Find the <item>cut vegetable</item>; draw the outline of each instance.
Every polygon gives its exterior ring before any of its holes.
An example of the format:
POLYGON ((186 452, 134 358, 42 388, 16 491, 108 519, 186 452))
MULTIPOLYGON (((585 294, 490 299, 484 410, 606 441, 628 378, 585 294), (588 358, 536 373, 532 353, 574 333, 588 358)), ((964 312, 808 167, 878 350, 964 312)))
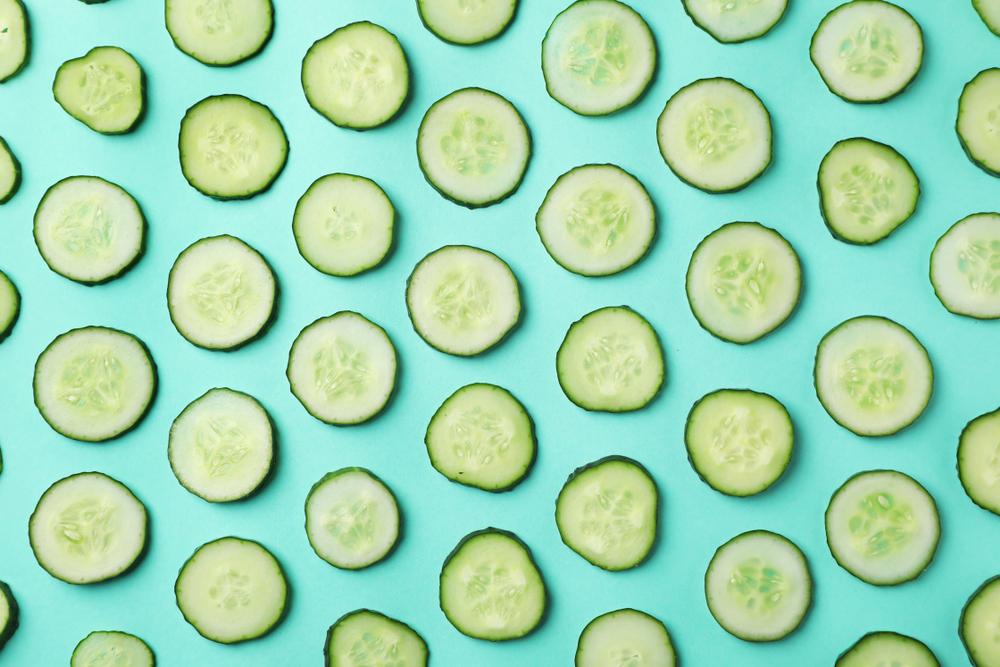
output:
POLYGON ((29 23, 27 13, 21 0, 0 0, 0 83, 7 81, 19 72, 28 60, 30 46, 29 41, 29 23))
POLYGON ((472 3, 465 0, 417 0, 417 7, 424 26, 442 40, 459 45, 475 45, 494 39, 505 31, 515 15, 518 5, 518 0, 478 0, 472 3))
POLYGON ((385 330, 356 312, 341 311, 327 317, 321 318, 304 328, 292 344, 286 373, 291 391, 311 415, 324 422, 336 425, 358 424, 370 420, 380 413, 387 404, 395 386, 398 355, 385 330))
POLYGON ((215 66, 225 66, 237 64, 251 58, 262 50, 270 38, 273 28, 273 8, 270 0, 165 0, 165 17, 166 27, 176 47, 185 54, 205 64, 215 66))
POLYGON ((154 667, 156 660, 149 646, 141 639, 131 634, 119 631, 93 631, 77 644, 70 659, 70 667, 154 667))
POLYGON ((29 520, 29 536, 31 548, 40 566, 54 577, 71 584, 93 584, 125 574, 136 564, 146 547, 148 520, 145 506, 125 485, 100 472, 77 473, 56 482, 44 492, 29 520))
POLYGON ((168 457, 172 469, 179 482, 185 489, 209 502, 230 502, 248 497, 259 489, 270 473, 274 456, 274 439, 271 419, 262 405, 250 395, 227 388, 216 388, 210 390, 189 404, 173 422, 169 434, 168 457))
MULTIPOLYGON (((4 139, 0 136, 0 204, 4 204, 12 198, 18 190, 21 182, 21 168, 19 162, 4 139)), ((0 7, 0 14, 2 14, 2 7, 0 7)), ((0 5, 2 5, 3 0, 0 0, 0 5)))
POLYGON ((931 255, 930 266, 930 277, 935 293, 944 306, 952 313, 980 319, 1000 319, 1000 213, 978 213, 966 217, 956 223, 937 241, 931 255))
POLYGON ((547 605, 547 589, 527 546, 514 533, 492 528, 471 533, 462 539, 445 561, 440 576, 440 606, 446 617, 457 630, 470 637, 492 641, 502 641, 521 638, 536 629, 544 617, 547 605))
POLYGON ((738 82, 725 78, 700 79, 682 88, 671 97, 658 119, 657 136, 660 152, 670 169, 685 183, 710 193, 732 192, 747 186, 767 169, 772 157, 772 131, 770 114, 755 93, 738 82))
POLYGON ((969 599, 964 606, 959 623, 959 633, 972 664, 976 667, 993 667, 1000 663, 1000 642, 996 641, 997 625, 996 619, 1000 614, 1000 576, 994 576, 983 583, 969 599))
POLYGON ((982 71, 966 84, 959 100, 956 130, 963 148, 971 161, 991 175, 1000 177, 1000 117, 997 110, 997 100, 1000 96, 1000 69, 996 67, 982 71))
POLYGON ((721 43, 738 43, 761 37, 772 29, 782 18, 786 10, 788 0, 684 0, 685 10, 695 24, 721 43))
POLYGON ((368 567, 385 559, 397 545, 400 532, 400 515, 395 497, 390 489, 368 469, 351 467, 328 473, 313 486, 307 497, 305 505, 305 527, 310 544, 318 556, 338 568, 356 570, 368 567))
POLYGON ((16 287, 6 274, 0 271, 0 342, 2 342, 11 332, 18 318, 20 311, 20 296, 16 287))
POLYGON ((603 276, 620 272, 636 263, 645 255, 652 243, 656 232, 656 211, 648 192, 636 178, 616 165, 606 164, 589 164, 574 168, 560 176, 549 190, 536 215, 536 229, 545 248, 555 261, 569 271, 587 276, 603 276))
POLYGON ((838 657, 834 667, 880 667, 884 665, 891 667, 898 665, 900 667, 940 667, 939 663, 931 650, 924 644, 915 638, 893 632, 882 631, 869 633, 865 635, 838 657))
POLYGON ((972 0, 972 4, 975 9, 987 27, 996 35, 1000 37, 1000 0, 972 0))
POLYGON ((406 624, 377 612, 365 609, 360 609, 344 615, 329 628, 324 652, 326 667, 427 667, 429 653, 426 643, 418 633, 406 624))
POLYGON ((124 134, 134 129, 142 117, 145 105, 144 73, 137 61, 127 52, 118 47, 103 46, 93 48, 86 55, 64 62, 57 71, 53 85, 54 97, 61 107, 71 116, 93 130, 103 134, 124 134))
POLYGON ((466 88, 454 92, 435 102, 427 111, 420 125, 417 142, 418 159, 425 178, 441 195, 461 205, 471 208, 493 205, 513 194, 522 181, 531 153, 531 138, 520 114, 509 101, 496 93, 478 88, 466 88))
POLYGON ((837 423, 856 434, 864 436, 881 436, 894 434, 911 424, 922 414, 929 402, 933 391, 933 368, 926 350, 911 332, 890 319, 874 316, 862 316, 847 320, 828 332, 819 343, 815 359, 814 380, 817 395, 824 408, 837 423))
POLYGON ((710 612, 723 629, 740 639, 756 642, 776 641, 790 634, 800 626, 810 607, 812 595, 812 581, 806 558, 796 545, 783 536, 766 530, 755 530, 740 534, 718 548, 709 564, 705 577, 705 593, 710 612))
POLYGON ((556 502, 556 523, 563 542, 590 563, 605 570, 616 571, 631 569, 641 564, 648 556, 656 540, 658 525, 659 497, 655 483, 646 469, 636 461, 622 456, 610 456, 578 468, 569 478, 561 490, 556 502))
POLYGON ((662 622, 650 615, 634 609, 621 609, 606 613, 592 620, 583 630, 578 642, 575 658, 575 667, 673 667, 678 663, 670 636, 662 622))
POLYGON ((19 623, 19 609, 17 603, 9 586, 0 580, 0 651, 10 639, 18 627, 19 623))
POLYGON ((1000 515, 1000 409, 979 416, 968 423, 961 433, 957 454, 959 478, 966 493, 972 501, 981 507, 994 513, 1000 515))
POLYGON ((133 335, 115 329, 92 326, 71 330, 56 337, 41 353, 35 365, 33 384, 35 404, 43 418, 56 432, 73 439, 91 442, 105 441, 123 434, 138 424, 150 407, 156 390, 157 380, 156 368, 145 345, 133 335))

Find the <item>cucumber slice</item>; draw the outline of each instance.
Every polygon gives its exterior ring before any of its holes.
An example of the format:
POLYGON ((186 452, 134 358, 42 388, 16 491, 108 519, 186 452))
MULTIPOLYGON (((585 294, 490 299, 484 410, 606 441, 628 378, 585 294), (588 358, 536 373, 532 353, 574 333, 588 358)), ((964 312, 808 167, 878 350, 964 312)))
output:
POLYGON ((771 30, 781 19, 786 11, 788 0, 683 0, 685 10, 695 24, 721 43, 736 43, 748 41, 762 36, 771 30))
POLYGON ((901 667, 941 667, 932 651, 923 643, 912 637, 893 632, 881 631, 866 634, 838 657, 834 667, 875 667, 899 665, 901 667))
POLYGON ((481 353, 499 344, 519 322, 521 311, 519 282, 505 261, 488 251, 464 245, 448 245, 430 253, 416 265, 407 281, 406 300, 409 316, 415 330, 430 346, 442 352, 458 356, 471 356, 481 353))
POLYGON ((497 203, 513 194, 523 179, 531 153, 531 137, 520 113, 507 99, 493 92, 479 88, 466 88, 454 92, 435 102, 425 114, 418 131, 417 150, 420 167, 428 183, 447 199, 469 208, 485 207, 497 203))
POLYGON ((425 27, 442 40, 456 45, 475 45, 495 39, 505 31, 515 15, 518 5, 518 0, 478 0, 471 2, 464 0, 417 0, 417 6, 420 17, 425 27))
POLYGON ((779 401, 770 395, 749 390, 721 389, 704 396, 695 403, 688 416, 685 428, 685 440, 689 461, 702 480, 712 488, 726 495, 744 497, 760 493, 771 487, 782 475, 790 462, 794 447, 794 428, 787 410, 779 401))
POLYGON ((710 562, 705 577, 705 593, 710 612, 722 628, 737 638, 754 642, 767 642, 779 640, 790 634, 801 625, 810 607, 812 595, 812 580, 806 558, 799 548, 784 536, 765 530, 753 530, 738 535, 718 548, 710 562))
POLYGON ((0 84, 15 76, 21 70, 28 60, 30 48, 29 39, 29 24, 27 12, 21 0, 0 0, 0 84))
POLYGON ((1000 515, 1000 409, 979 416, 968 423, 963 430, 960 437, 957 456, 957 463, 959 478, 966 493, 972 501, 981 507, 994 513, 1000 515))
POLYGON ((15 285, 6 274, 0 271, 0 342, 2 342, 11 332, 18 318, 20 311, 20 295, 15 285))
POLYGON ((19 624, 19 609, 15 598, 9 586, 0 580, 0 651, 10 639, 16 630, 19 624))
POLYGON ((956 130, 963 148, 971 161, 991 175, 1000 177, 1000 116, 997 111, 997 100, 1000 95, 1000 68, 993 67, 982 71, 965 85, 959 101, 956 130))
POLYGON ((722 193, 740 190, 748 185, 766 170, 772 160, 772 129, 770 115, 760 98, 750 89, 729 78, 710 78, 696 81, 678 90, 667 103, 657 121, 657 138, 662 157, 676 176, 689 185, 710 193, 722 193))
POLYGON ((506 389, 492 384, 474 383, 460 388, 445 400, 432 417, 426 430, 425 443, 432 466, 440 473, 453 482, 492 492, 508 491, 526 477, 534 462, 536 454, 536 439, 532 420, 521 403, 506 389))
POLYGON ((410 667, 427 667, 429 652, 424 639, 407 624, 372 610, 360 609, 344 615, 329 628, 324 653, 326 667, 410 667))
POLYGON ((492 641, 504 641, 525 637, 539 626, 546 612, 548 596, 546 587, 529 548, 513 533, 492 527, 471 533, 462 539, 445 561, 440 574, 440 607, 451 624, 462 633, 470 637, 492 641))
POLYGON ((1000 642, 996 642, 996 619, 1000 613, 1000 576, 994 576, 982 584, 970 597, 963 609, 959 624, 959 633, 968 654, 971 663, 976 667, 992 667, 1000 663, 1000 642))
POLYGON ((144 343, 131 334, 107 327, 89 326, 68 331, 58 336, 45 348, 36 361, 33 381, 34 401, 42 417, 57 432, 69 438, 90 442, 101 442, 117 437, 135 427, 148 411, 156 391, 157 379, 156 367, 144 343))
POLYGON ((43 196, 35 212, 33 234, 36 245, 44 261, 57 274, 83 284, 99 284, 120 277, 134 265, 144 252, 146 223, 142 210, 134 198, 120 186, 95 176, 73 176, 59 181, 50 187, 43 196))
MULTIPOLYGON (((0 136, 0 204, 4 204, 12 198, 18 190, 21 182, 21 167, 19 162, 4 139, 0 136)), ((0 0, 1 5, 4 0, 0 0)), ((0 13, 2 13, 2 8, 0 8, 0 13)))
POLYGON ((366 468, 350 467, 328 473, 313 486, 307 497, 305 505, 306 534, 313 549, 320 558, 341 569, 356 570, 371 566, 385 559, 397 545, 400 532, 400 514, 394 494, 382 481, 366 468))
POLYGON ((854 433, 863 436, 882 436, 894 434, 913 423, 922 414, 930 400, 933 389, 933 368, 926 349, 908 329, 887 318, 875 316, 863 316, 850 319, 838 325, 825 335, 818 345, 814 370, 814 381, 817 395, 824 408, 837 423, 854 433))
POLYGON ((536 215, 536 229, 545 248, 556 262, 569 271, 587 276, 603 276, 620 272, 636 263, 647 253, 656 233, 656 209, 647 191, 634 176, 617 166, 610 164, 589 164, 574 168, 560 176, 549 190, 536 215))
POLYGON ((661 389, 665 376, 665 362, 658 335, 647 320, 641 315, 627 306, 603 308, 593 311, 571 325, 557 353, 556 366, 557 376, 562 390, 573 403, 588 411, 623 412, 641 409, 653 400, 661 389))
POLYGON ((342 311, 317 320, 303 329, 292 344, 286 373, 291 391, 311 415, 328 424, 341 425, 358 424, 372 419, 384 409, 395 387, 397 366, 396 350, 384 329, 356 312, 342 311))
POLYGON ((271 419, 262 405, 252 396, 227 388, 214 388, 189 404, 172 423, 169 436, 168 459, 178 482, 191 493, 209 502, 229 502, 244 499, 257 491, 269 475, 274 457, 274 439, 271 419))
POLYGON ((179 139, 179 153, 182 172, 189 184, 201 193, 219 200, 246 199, 266 191, 285 167, 289 146, 283 127, 268 107, 241 95, 227 94, 207 97, 189 108, 181 121, 179 139))
POLYGON ((165 18, 166 28, 175 45, 180 51, 204 64, 215 66, 229 66, 245 61, 260 52, 269 40, 273 30, 273 8, 270 0, 173 0, 165 0, 165 18))
POLYGON ((374 128, 389 122, 399 113, 409 94, 410 76, 407 58, 396 36, 381 26, 367 21, 360 21, 342 27, 317 41, 309 48, 302 62, 301 79, 303 90, 310 106, 337 126, 360 130, 374 128))
POLYGON ((154 655, 148 645, 137 636, 119 631, 93 631, 77 644, 70 658, 70 667, 153 667, 156 663, 154 655))
POLYGON ((940 536, 940 523, 935 502, 926 489, 911 477, 900 472, 888 470, 874 470, 855 474, 832 495, 825 517, 827 541, 832 555, 839 565, 862 581, 879 586, 894 585, 913 580, 926 570, 934 557, 940 536))
POLYGON ((209 350, 233 350, 263 335, 274 318, 277 289, 276 279, 267 261, 254 249, 238 238, 226 235, 200 239, 187 247, 176 259, 169 274, 167 296, 170 318, 179 333, 192 344, 209 350))
POLYGON ((335 276, 352 276, 377 267, 386 259, 393 244, 394 235, 395 209, 386 194, 374 181, 361 176, 339 173, 320 177, 306 190, 296 205, 292 226, 295 239, 299 252, 308 263, 321 272, 335 276))
POLYGON ((944 306, 952 313, 980 319, 1000 319, 1000 213, 978 213, 966 217, 954 224, 936 243, 931 255, 930 266, 930 277, 935 293, 944 306))
POLYGON ((599 616, 588 623, 582 632, 578 642, 575 658, 575 667, 611 667, 615 666, 656 667, 674 667, 677 663, 676 655, 668 632, 662 623, 653 616, 634 609, 620 609, 599 616))
POLYGON ((147 541, 148 520, 146 508, 127 486, 102 473, 88 472, 71 475, 56 482, 43 493, 29 521, 29 537, 31 548, 39 565, 54 577, 71 584, 90 584, 112 579, 131 570, 144 552, 147 541))
POLYGON ((53 93, 56 101, 68 114, 94 131, 104 134, 121 134, 133 131, 143 116, 145 104, 144 72, 132 55, 120 48, 111 46, 100 46, 92 49, 83 56, 65 62, 57 70, 53 85, 53 93))
POLYGON ((972 4, 975 9, 986 26, 996 35, 1000 37, 1000 0, 972 0, 972 4))
POLYGON ((686 291, 692 313, 705 330, 722 340, 739 344, 746 344, 762 338, 782 325, 795 309, 799 300, 802 278, 800 262, 796 251, 778 231, 753 222, 733 222, 725 225, 705 237, 694 250, 686 276, 686 291))
POLYGON ((657 67, 657 48, 653 34, 642 16, 629 6, 616 0, 578 0, 556 16, 542 41, 542 70, 549 95, 560 104, 581 115, 608 115, 634 104, 649 86, 657 67))
POLYGON ((659 498, 655 482, 645 468, 638 462, 623 456, 609 456, 581 467, 572 473, 560 492, 556 502, 556 523, 563 543, 596 567, 611 571, 619 571, 637 567, 647 558, 656 540, 658 528, 659 498))
POLYGON ((812 38, 810 46, 810 58, 829 90, 846 101, 860 103, 874 103, 887 101, 904 90, 916 76, 922 66, 923 40, 921 28, 908 12, 894 4, 880 0, 854 0, 845 3, 830 11, 822 20, 812 38))

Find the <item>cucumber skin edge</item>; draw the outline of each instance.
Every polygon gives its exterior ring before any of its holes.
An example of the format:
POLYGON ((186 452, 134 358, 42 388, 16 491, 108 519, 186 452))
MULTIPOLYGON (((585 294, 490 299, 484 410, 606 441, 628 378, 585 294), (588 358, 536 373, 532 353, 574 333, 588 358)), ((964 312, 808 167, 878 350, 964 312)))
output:
POLYGON ((4 627, 0 629, 0 651, 5 645, 15 633, 19 625, 19 608, 16 600, 8 584, 0 580, 0 595, 7 599, 10 611, 9 617, 8 621, 4 627))
POLYGON ((11 200, 17 193, 21 184, 22 178, 22 170, 20 162, 16 156, 2 136, 0 136, 0 151, 6 151, 12 161, 14 173, 14 179, 8 191, 0 196, 0 205, 4 204, 11 200))

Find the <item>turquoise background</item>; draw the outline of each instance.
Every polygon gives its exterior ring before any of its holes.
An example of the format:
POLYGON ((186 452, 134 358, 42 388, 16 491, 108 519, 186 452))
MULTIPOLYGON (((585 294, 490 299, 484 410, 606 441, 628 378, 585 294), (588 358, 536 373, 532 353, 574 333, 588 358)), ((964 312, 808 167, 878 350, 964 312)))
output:
POLYGON ((412 0, 278 0, 276 32, 261 56, 235 68, 209 69, 175 50, 163 26, 161 2, 117 0, 91 7, 72 0, 30 0, 33 52, 27 69, 0 88, 0 131, 23 163, 24 182, 15 199, 0 208, 0 264, 23 292, 23 313, 11 337, 0 345, 0 436, 5 466, 0 478, 0 578, 10 583, 22 607, 22 627, 0 655, 0 667, 66 664, 75 643, 93 629, 123 629, 147 639, 163 665, 320 665, 326 628, 346 611, 369 606, 410 623, 427 639, 435 666, 570 665, 580 629, 595 615, 628 605, 653 613, 667 623, 683 663, 697 667, 768 667, 826 665, 867 630, 890 629, 918 636, 949 666, 966 662, 956 631, 961 606, 978 584, 1000 570, 1000 520, 968 501, 955 475, 955 447, 963 424, 1000 404, 1000 325, 951 316, 935 299, 927 279, 928 255, 937 236, 969 212, 1000 209, 1000 183, 967 161, 952 130, 960 88, 980 69, 1000 65, 1000 46, 965 0, 902 1, 923 27, 927 45, 923 71, 905 94, 885 105, 849 105, 828 92, 807 57, 809 37, 834 0, 793 0, 785 19, 765 38, 742 45, 721 46, 690 22, 678 0, 634 0, 656 34, 662 65, 641 103, 609 118, 578 117, 546 96, 539 65, 539 42, 563 2, 525 0, 510 30, 495 42, 471 49, 444 44, 422 27, 412 0), (123 328, 147 342, 159 366, 160 390, 150 414, 134 432, 106 444, 82 444, 56 435, 31 404, 31 369, 40 350, 60 332, 89 323, 123 328), (868 440, 850 434, 828 418, 812 392, 812 356, 821 334, 851 315, 884 314, 911 328, 931 352, 936 372, 935 396, 922 420, 896 437, 868 440), (801 254, 806 283, 800 307, 783 329, 746 348, 722 342, 700 329, 688 309, 682 280, 692 249, 704 235, 731 220, 758 220, 781 231, 801 254), (472 212, 446 201, 423 181, 413 145, 421 114, 438 97, 470 84, 495 89, 517 104, 533 132, 534 154, 522 188, 503 204, 472 212), (567 273, 548 257, 534 231, 533 214, 555 177, 577 164, 615 161, 645 182, 660 209, 660 235, 645 261, 620 276, 592 280, 567 273), (863 583, 836 566, 825 545, 822 516, 831 492, 857 470, 897 468, 921 480, 939 502, 944 532, 936 561, 917 582, 883 590, 863 583), (152 534, 148 556, 133 573, 104 585, 77 587, 55 580, 38 567, 27 544, 27 520, 39 496, 54 480, 84 470, 101 470, 127 483, 151 510, 152 534), (671 93, 698 77, 731 76, 757 91, 773 115, 775 160, 764 176, 741 193, 712 196, 683 185, 662 163, 654 136, 656 118, 671 93), (472 359, 449 358, 421 342, 406 319, 404 280, 419 257, 448 242, 483 246, 507 260, 521 280, 525 306, 522 326, 494 352, 472 359), (198 238, 225 232, 242 237, 271 260, 283 288, 277 322, 264 338, 232 354, 199 350, 182 339, 169 322, 165 301, 167 273, 178 252, 198 238), (310 417, 288 391, 284 371, 289 344, 305 324, 340 309, 357 309, 389 330, 403 366, 396 397, 385 414, 367 425, 336 429, 310 417), (276 476, 262 493, 245 503, 211 506, 179 487, 165 459, 169 424, 186 404, 212 386, 229 386, 256 395, 272 413, 281 439, 276 476), (493 644, 466 638, 451 627, 437 607, 437 577, 442 560, 464 533, 490 525, 514 530, 531 546, 550 589, 550 615, 538 632, 521 641, 493 644), (80 173, 101 175, 124 186, 141 202, 149 221, 148 252, 125 278, 89 289, 49 272, 32 244, 31 217, 42 192, 59 178, 80 173), (710 618, 701 588, 705 567, 714 549, 735 534, 756 527, 783 532, 808 554, 815 580, 815 605, 800 631, 773 645, 751 645, 729 636, 710 618), (171 591, 177 569, 199 544, 230 533, 264 542, 286 567, 294 594, 286 622, 265 639, 228 647, 206 641, 182 620, 171 591), (786 404, 799 431, 794 459, 782 482, 758 498, 723 497, 699 481, 687 462, 682 441, 684 418, 695 399, 719 387, 748 387, 773 394, 786 404), (656 476, 663 499, 659 545, 648 563, 617 575, 596 569, 561 544, 553 520, 553 499, 573 468, 612 453, 636 457, 656 476), (430 467, 421 438, 430 415, 453 389, 475 380, 502 384, 522 399, 538 425, 539 458, 530 476, 511 493, 496 496, 450 483, 430 467), (665 390, 647 410, 625 415, 588 414, 567 401, 556 382, 553 357, 569 323, 595 307, 628 303, 649 318, 663 338, 669 369, 665 390), (183 110, 208 94, 243 93, 270 106, 287 129, 291 147, 289 163, 271 191, 245 202, 216 203, 186 185, 177 163, 176 133, 183 110), (365 134, 336 128, 307 106, 299 84, 299 61, 311 42, 349 21, 377 21, 398 35, 413 65, 413 96, 399 119, 365 134), (339 170, 377 179, 399 209, 398 244, 387 265, 360 277, 340 280, 317 273, 297 254, 289 225, 295 201, 315 178, 339 170), (924 186, 916 216, 875 247, 853 247, 832 239, 821 220, 814 181, 819 160, 836 140, 857 134, 888 142, 910 159, 924 186), (302 505, 309 487, 326 472, 347 465, 369 466, 395 490, 406 517, 401 548, 387 561, 364 572, 340 572, 312 554, 304 534, 302 505), (63 113, 49 91, 56 66, 100 44, 116 44, 135 54, 148 75, 148 115, 134 134, 101 137, 63 113))

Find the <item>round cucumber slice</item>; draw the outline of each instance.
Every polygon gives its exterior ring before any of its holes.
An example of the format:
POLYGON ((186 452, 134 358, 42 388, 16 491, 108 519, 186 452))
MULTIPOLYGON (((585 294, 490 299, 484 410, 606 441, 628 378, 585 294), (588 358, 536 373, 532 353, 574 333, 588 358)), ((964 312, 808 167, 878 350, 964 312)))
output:
POLYGON ((180 51, 204 64, 214 66, 229 66, 245 61, 260 52, 269 40, 273 30, 273 9, 271 0, 165 0, 165 16, 166 28, 176 46, 180 51))
POLYGON ((533 422, 522 404, 508 390, 492 384, 476 383, 461 387, 445 400, 432 417, 426 431, 425 442, 432 467, 451 481, 487 491, 498 492, 510 490, 526 477, 535 460, 536 444, 533 422))
POLYGON ((173 422, 169 434, 168 459, 178 482, 191 493, 209 502, 230 502, 245 498, 256 492, 267 478, 274 458, 274 439, 271 419, 262 405, 254 398, 244 393, 226 388, 214 388, 190 403, 173 422))
POLYGON ((786 10, 788 0, 683 0, 685 10, 695 24, 721 43, 738 43, 761 37, 772 29, 782 18, 786 10))
POLYGON ((19 625, 19 609, 15 598, 9 586, 0 580, 0 651, 12 637, 19 625))
POLYGON ((906 667, 941 667, 932 651, 923 643, 912 637, 893 632, 881 631, 866 634, 838 657, 834 667, 879 667, 883 665, 906 667))
POLYGON ((593 565, 609 571, 618 571, 635 568, 648 557, 656 540, 658 528, 659 497, 655 482, 645 468, 638 462, 623 456, 609 456, 579 468, 571 474, 556 500, 556 522, 562 541, 571 549, 593 565))
POLYGON ((310 545, 319 557, 338 568, 350 570, 362 569, 378 563, 387 557, 397 545, 400 532, 400 514, 394 494, 382 481, 366 468, 350 467, 328 473, 311 488, 305 503, 305 526, 310 545))
POLYGON ((415 330, 429 345, 442 352, 458 356, 470 356, 482 353, 500 343, 519 322, 521 311, 519 282, 506 262, 490 252, 469 246, 451 245, 442 247, 426 256, 416 265, 407 282, 406 299, 409 316, 415 330))
POLYGON ((700 79, 678 90, 668 101, 658 119, 657 138, 662 157, 676 176, 689 185, 710 193, 732 192, 746 187, 768 168, 772 155, 772 131, 770 115, 760 98, 750 89, 733 80, 725 78, 700 79))
POLYGON ((823 18, 812 38, 810 48, 810 58, 830 91, 848 102, 865 103, 884 102, 902 92, 916 76, 921 67, 923 54, 923 40, 921 28, 908 12, 894 4, 880 0, 854 0, 845 3, 832 10, 823 18))
POLYGON ((549 190, 536 215, 536 229, 545 248, 555 261, 569 271, 587 276, 603 276, 620 272, 638 262, 645 255, 652 243, 656 232, 656 209, 647 191, 636 178, 614 164, 589 164, 574 168, 560 176, 549 190))
POLYGON ((957 463, 959 478, 966 493, 972 501, 981 507, 1000 516, 1000 409, 979 416, 968 423, 963 430, 960 437, 957 456, 957 463))
POLYGON ((888 470, 875 470, 855 474, 834 493, 825 515, 827 541, 832 555, 839 565, 862 581, 879 586, 894 585, 913 580, 926 570, 935 555, 940 535, 940 523, 935 502, 928 492, 912 478, 900 472, 888 470))
POLYGON ((479 88, 466 88, 454 92, 435 102, 425 114, 418 131, 417 150, 420 167, 428 183, 447 199, 469 208, 485 207, 497 203, 513 194, 523 179, 531 153, 531 138, 527 127, 517 109, 505 98, 493 92, 479 88))
POLYGON ((365 422, 377 416, 387 404, 395 387, 397 364, 396 350, 384 329, 356 312, 342 311, 317 320, 303 329, 291 346, 286 373, 292 393, 312 416, 328 424, 349 425, 365 422))
POLYGON ((956 223, 937 241, 931 255, 930 266, 930 277, 935 293, 944 306, 952 313, 980 319, 1000 319, 1000 213, 978 213, 966 217, 956 223))
POLYGON ((384 124, 393 119, 400 111, 409 94, 409 68, 405 54, 396 36, 381 26, 364 20, 341 27, 317 41, 309 48, 302 62, 301 80, 304 93, 310 106, 337 126, 360 130, 373 128, 384 124))
POLYGON ((892 147, 866 138, 852 138, 837 142, 821 161, 817 180, 820 196, 821 213, 830 232, 836 238, 851 244, 868 245, 886 238, 914 214, 920 194, 919 181, 909 162, 892 147))
POLYGON ((267 190, 285 167, 289 147, 287 138, 281 124, 268 107, 241 95, 227 94, 207 97, 189 108, 181 121, 179 139, 179 151, 182 173, 190 185, 203 194, 220 200, 247 199, 267 190))
POLYGON ((1000 114, 997 110, 997 100, 1000 95, 1000 68, 993 67, 982 71, 965 85, 959 100, 956 130, 962 146, 971 161, 991 175, 1000 177, 1000 114))
POLYGON ((631 7, 616 0, 578 0, 555 17, 542 42, 542 69, 549 95, 560 104, 581 115, 608 115, 634 104, 649 86, 657 65, 657 50, 654 37, 644 19, 631 7))
POLYGON ((739 344, 751 343, 772 332, 787 320, 798 304, 802 279, 799 257, 793 248, 778 231, 753 222, 734 222, 717 229, 702 240, 693 252, 686 278, 686 290, 692 313, 705 330, 722 340, 739 344))
POLYGON ((578 642, 575 658, 575 667, 610 667, 616 664, 646 667, 674 667, 677 663, 676 655, 668 632, 661 621, 650 615, 634 609, 620 609, 599 616, 588 623, 582 632, 578 642))
POLYGON ((475 45, 495 39, 505 31, 515 15, 518 5, 518 0, 475 0, 471 2, 467 0, 417 0, 417 8, 424 26, 443 41, 458 45, 475 45))
POLYGON ((34 401, 42 417, 57 433, 80 441, 99 442, 115 438, 135 427, 148 411, 156 391, 157 375, 154 363, 145 345, 133 335, 115 329, 91 326, 71 330, 58 336, 45 348, 36 361, 33 381, 34 401))
POLYGON ((966 649, 971 663, 976 667, 990 667, 1000 663, 1000 644, 996 640, 996 619, 1000 613, 1000 574, 987 580, 972 594, 963 609, 959 624, 959 634, 966 649))
POLYGON ((134 198, 120 186, 95 176, 73 176, 59 181, 50 187, 43 196, 35 212, 33 234, 38 251, 50 269, 66 278, 85 284, 99 284, 120 277, 134 265, 144 252, 146 223, 142 210, 134 198))
POLYGON ((123 134, 133 130, 143 116, 145 105, 144 72, 132 55, 118 47, 101 46, 91 49, 86 55, 65 62, 58 68, 53 85, 53 93, 56 101, 68 114, 94 131, 104 134, 123 134))
POLYGON ((292 226, 295 239, 299 252, 308 263, 321 272, 335 276, 352 276, 377 267, 386 259, 393 244, 395 216, 395 209, 385 193, 374 181, 361 176, 339 173, 324 176, 316 180, 299 199, 295 209, 292 226))
POLYGON ((933 368, 926 349, 908 329, 887 318, 875 316, 863 316, 850 319, 835 327, 822 338, 817 349, 814 372, 814 381, 817 395, 824 408, 838 424, 858 435, 865 436, 882 436, 894 434, 913 423, 922 414, 930 400, 933 389, 933 368))
MULTIPOLYGON (((4 204, 12 198, 18 190, 21 182, 21 167, 19 162, 7 143, 1 136, 0 138, 0 204, 4 204)), ((0 0, 0 5, 2 5, 3 0, 0 0)), ((2 8, 0 8, 0 14, 2 14, 2 8)), ((0 24, 2 24, 2 18, 0 18, 0 24)))
POLYGON ((77 644, 70 658, 70 667, 154 667, 156 661, 153 653, 147 644, 137 636, 119 631, 93 631, 77 644))
POLYGON ((0 271, 0 342, 2 342, 11 332, 18 318, 20 311, 20 295, 15 285, 6 274, 0 271))
POLYGON ((114 578, 131 570, 146 549, 148 521, 145 505, 124 485, 99 471, 75 474, 55 482, 43 494, 29 520, 29 537, 31 548, 39 565, 54 577, 71 584, 91 584, 114 578))
POLYGON ((812 580, 806 558, 796 545, 783 536, 766 530, 755 530, 740 534, 718 548, 709 564, 705 577, 705 593, 710 612, 722 628, 737 638, 754 642, 767 642, 780 640, 798 628, 807 614, 812 599, 812 580))
POLYGON ((1000 0, 972 0, 972 4, 975 9, 984 23, 995 35, 1000 36, 1000 0))
POLYGON ((422 637, 407 624, 375 611, 360 609, 344 615, 329 628, 324 653, 326 667, 363 667, 369 665, 373 667, 427 667, 429 656, 428 648, 422 637))
POLYGON ((15 76, 21 70, 28 60, 30 48, 28 15, 21 0, 0 0, 0 84, 15 76))

